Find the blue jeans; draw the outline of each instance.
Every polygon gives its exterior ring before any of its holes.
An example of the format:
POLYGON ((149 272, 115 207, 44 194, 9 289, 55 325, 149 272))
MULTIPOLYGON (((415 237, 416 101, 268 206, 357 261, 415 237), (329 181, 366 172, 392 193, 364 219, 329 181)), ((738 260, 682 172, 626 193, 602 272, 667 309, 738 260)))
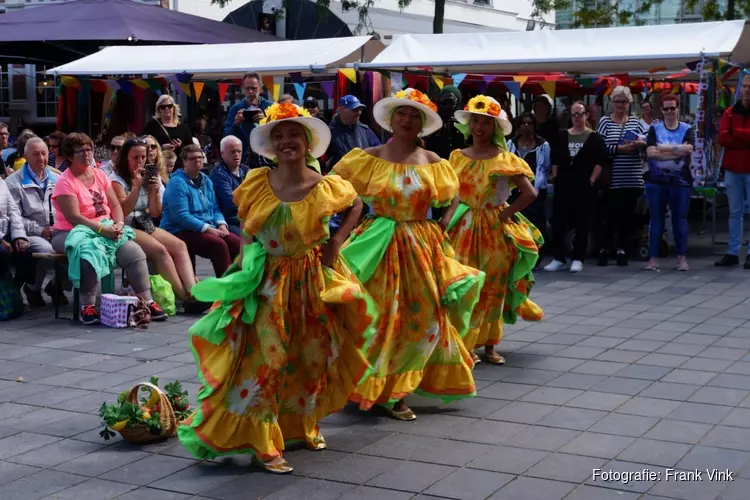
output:
POLYGON ((743 220, 745 211, 747 204, 750 199, 750 174, 739 174, 729 171, 725 171, 725 183, 726 187, 730 213, 729 218, 729 233, 727 254, 731 255, 738 256, 742 242, 743 232, 743 220))
POLYGON ((664 218, 667 205, 669 205, 677 255, 685 257, 687 248, 688 225, 687 218, 690 201, 691 186, 671 186, 646 183, 645 190, 647 197, 650 215, 649 242, 649 249, 650 257, 654 258, 658 257, 664 229, 664 218))

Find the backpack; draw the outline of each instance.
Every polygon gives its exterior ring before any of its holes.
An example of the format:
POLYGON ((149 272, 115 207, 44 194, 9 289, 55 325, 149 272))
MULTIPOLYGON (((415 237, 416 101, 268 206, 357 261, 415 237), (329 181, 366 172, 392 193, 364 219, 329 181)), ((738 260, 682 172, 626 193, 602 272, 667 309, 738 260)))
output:
POLYGON ((21 316, 24 310, 23 298, 21 292, 12 276, 7 263, 0 263, 0 321, 5 321, 17 318, 21 316))

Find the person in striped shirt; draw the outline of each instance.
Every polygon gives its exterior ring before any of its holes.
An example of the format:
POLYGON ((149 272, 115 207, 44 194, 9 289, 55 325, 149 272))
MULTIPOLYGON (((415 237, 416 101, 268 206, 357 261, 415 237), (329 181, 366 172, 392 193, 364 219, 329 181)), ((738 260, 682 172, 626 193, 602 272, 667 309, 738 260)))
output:
POLYGON ((606 222, 600 232, 598 245, 599 251, 598 266, 607 266, 611 248, 616 248, 616 263, 621 266, 627 266, 627 250, 631 243, 634 226, 636 204, 644 189, 643 172, 641 153, 646 146, 644 125, 639 118, 628 113, 633 100, 630 90, 627 86, 617 86, 611 94, 612 104, 612 113, 599 119, 598 133, 604 138, 612 166, 612 177, 609 190, 606 192, 604 205, 606 222), (617 247, 612 246, 617 235, 617 247))

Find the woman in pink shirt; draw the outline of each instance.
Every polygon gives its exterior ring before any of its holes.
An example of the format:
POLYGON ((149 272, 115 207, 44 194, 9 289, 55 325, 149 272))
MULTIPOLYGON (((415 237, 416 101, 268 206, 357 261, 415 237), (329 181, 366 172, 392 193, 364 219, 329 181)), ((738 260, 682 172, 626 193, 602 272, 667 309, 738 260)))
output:
MULTIPOLYGON (((124 236, 123 213, 110 181, 104 171, 91 167, 94 148, 92 140, 85 134, 74 133, 67 136, 62 144, 62 154, 69 163, 69 167, 58 179, 53 194, 54 207, 57 213, 51 243, 55 252, 66 253, 65 241, 72 229, 77 226, 84 226, 96 232, 97 236, 117 242, 124 236)), ((127 272, 128 279, 137 295, 148 302, 153 321, 166 319, 166 315, 152 299, 146 257, 140 246, 131 239, 120 243, 114 253, 117 265, 127 272)), ((84 259, 80 261, 80 285, 79 289, 81 305, 80 319, 85 325, 99 322, 99 314, 95 307, 96 299, 99 289, 99 280, 93 265, 84 259)))

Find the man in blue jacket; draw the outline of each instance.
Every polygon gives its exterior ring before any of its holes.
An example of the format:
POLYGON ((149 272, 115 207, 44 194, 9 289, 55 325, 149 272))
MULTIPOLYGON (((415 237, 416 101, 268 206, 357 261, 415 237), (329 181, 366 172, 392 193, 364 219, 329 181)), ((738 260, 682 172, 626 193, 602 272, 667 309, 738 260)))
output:
POLYGON ((265 116, 265 110, 273 103, 260 95, 262 89, 261 78, 257 73, 246 73, 242 78, 242 87, 246 97, 229 109, 223 132, 225 137, 231 135, 240 139, 243 147, 243 159, 250 165, 254 167, 259 165, 258 157, 251 150, 249 144, 249 137, 251 132, 265 116))
POLYGON ((238 209, 233 200, 233 192, 242 183, 250 168, 241 163, 242 155, 242 142, 234 136, 227 136, 220 142, 220 151, 222 160, 211 172, 209 176, 212 182, 219 209, 227 223, 230 232, 241 237, 241 228, 238 216, 238 209))
POLYGON ((200 146, 191 144, 182 148, 183 169, 175 171, 171 177, 164 194, 163 201, 161 228, 184 241, 191 255, 197 255, 211 260, 216 276, 220 277, 229 267, 240 251, 241 239, 229 231, 226 221, 218 207, 212 182, 201 170, 204 156, 200 146))
POLYGON ((346 95, 340 99, 336 115, 330 124, 331 136, 331 141, 326 154, 328 161, 327 172, 345 155, 355 148, 365 149, 382 145, 375 133, 367 126, 360 122, 361 113, 365 107, 357 97, 352 95, 346 95))

